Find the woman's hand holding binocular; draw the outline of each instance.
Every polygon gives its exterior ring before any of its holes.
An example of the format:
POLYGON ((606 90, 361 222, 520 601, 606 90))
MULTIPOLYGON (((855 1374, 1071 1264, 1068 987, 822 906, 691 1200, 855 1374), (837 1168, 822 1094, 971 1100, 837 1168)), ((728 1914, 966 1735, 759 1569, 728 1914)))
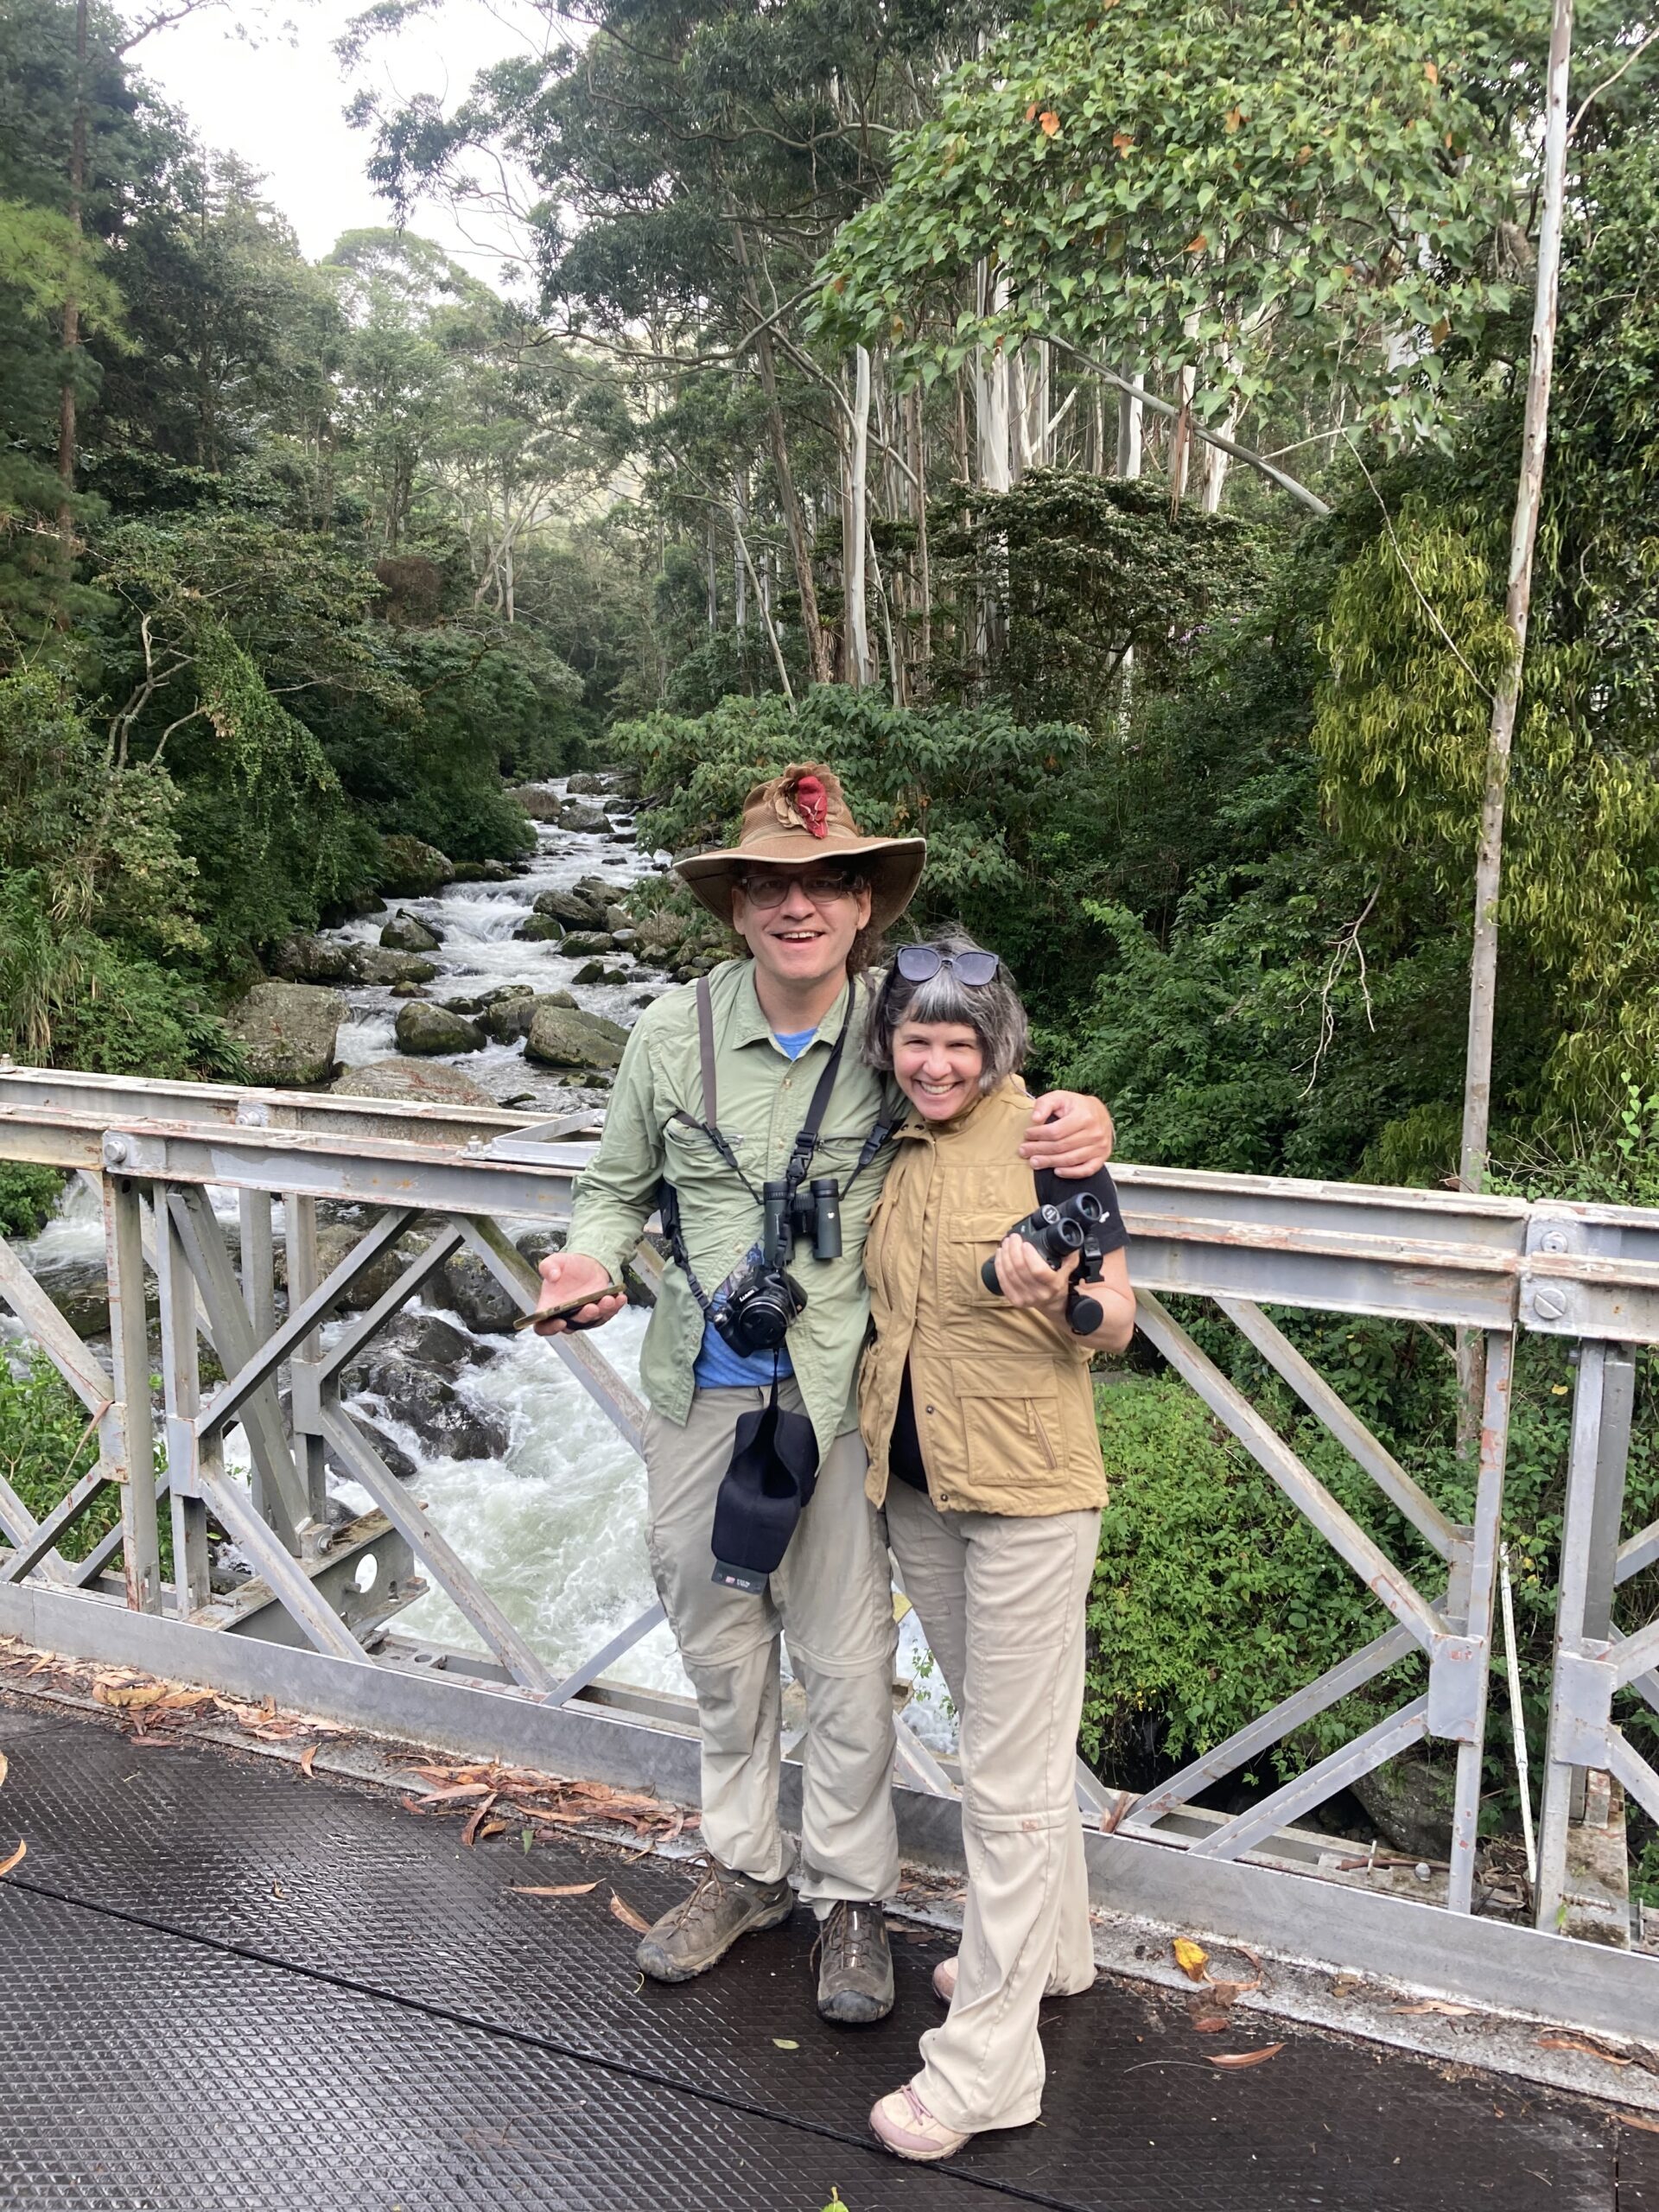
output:
POLYGON ((1077 1251, 1068 1252, 1060 1266, 1052 1268, 1036 1247, 1017 1230, 1010 1232, 999 1249, 994 1263, 1001 1293, 1012 1307, 1039 1311, 1059 1324, 1065 1321, 1069 1284, 1080 1262, 1077 1251))

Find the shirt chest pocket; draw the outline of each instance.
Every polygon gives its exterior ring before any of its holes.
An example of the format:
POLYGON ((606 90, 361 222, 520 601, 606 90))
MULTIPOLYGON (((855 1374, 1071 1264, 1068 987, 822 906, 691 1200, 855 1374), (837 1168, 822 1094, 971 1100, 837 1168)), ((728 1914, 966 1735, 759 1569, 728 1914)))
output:
POLYGON ((951 1362, 950 1374, 963 1425, 967 1478, 972 1486, 989 1485, 999 1489, 1041 1483, 1059 1471, 1064 1464, 1064 1428, 1058 1381, 1052 1363, 1036 1357, 1027 1359, 995 1358, 951 1362))
MULTIPOLYGON (((747 1199, 741 1182, 708 1135, 686 1122, 671 1121, 663 1132, 664 1178, 683 1195, 689 1192, 728 1192, 734 1204, 747 1199)), ((747 1155, 754 1149, 743 1133, 721 1130, 744 1173, 754 1180, 754 1170, 747 1155)))

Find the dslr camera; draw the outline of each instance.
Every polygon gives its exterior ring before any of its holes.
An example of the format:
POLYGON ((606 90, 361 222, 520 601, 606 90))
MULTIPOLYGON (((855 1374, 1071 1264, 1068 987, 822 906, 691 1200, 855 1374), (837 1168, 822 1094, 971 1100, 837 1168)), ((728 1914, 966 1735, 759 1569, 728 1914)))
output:
POLYGON ((798 1239, 810 1239, 814 1257, 823 1262, 841 1257, 842 1252, 839 1186, 833 1178, 824 1177, 792 1190, 787 1181, 769 1181, 762 1186, 763 1228, 760 1258, 745 1268, 711 1317, 721 1337, 738 1356, 747 1357, 779 1350, 788 1329, 806 1307, 806 1294, 788 1268, 798 1239))
MULTIPOLYGON (((1067 1325, 1078 1335, 1090 1335, 1101 1325, 1104 1310, 1098 1300, 1087 1295, 1079 1286, 1100 1280, 1103 1257, 1098 1232, 1107 1211, 1099 1196, 1087 1190, 1074 1193, 1061 1203, 1043 1205, 1014 1225, 1012 1232, 1033 1245, 1050 1268, 1058 1269, 1071 1252, 1080 1254, 1080 1265, 1069 1283, 1066 1307, 1067 1325)), ((981 1278, 990 1293, 1002 1294, 994 1255, 983 1263, 981 1278)))

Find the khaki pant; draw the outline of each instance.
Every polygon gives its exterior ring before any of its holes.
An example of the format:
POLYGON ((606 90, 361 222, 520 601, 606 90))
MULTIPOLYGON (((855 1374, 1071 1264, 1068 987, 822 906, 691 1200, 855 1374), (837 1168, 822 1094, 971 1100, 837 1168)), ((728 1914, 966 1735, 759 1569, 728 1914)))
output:
MULTIPOLYGON (((838 1438, 820 1466, 816 1489, 767 1593, 758 1596, 715 1586, 711 1539, 716 1492, 729 1463, 737 1420, 766 1402, 760 1389, 699 1390, 683 1428, 652 1414, 647 1423, 648 1541, 654 1578, 696 1695, 702 1736, 702 1828, 706 1847, 721 1862, 763 1882, 782 1878, 791 1860, 779 1821, 781 1632, 788 1640, 791 1670, 806 1694, 800 1894, 825 1910, 835 1899, 880 1900, 896 1890, 899 1872, 891 1793, 893 1731, 891 1686, 895 1637, 888 1565, 879 1517, 863 1494, 867 1458, 856 1431, 838 1438)), ((787 1409, 800 1411, 798 1388, 786 1378, 779 1395, 787 1409)))
POLYGON ((1081 1822, 1074 1789, 1076 1743, 1084 1685, 1084 1605, 1097 1548, 1097 1510, 1029 1518, 937 1510, 925 1494, 895 1479, 887 1498, 889 1538, 903 1582, 959 1711, 964 1848, 970 1878, 955 1995, 945 2024, 923 2035, 917 2094, 948 2127, 972 2131, 1021 2125, 1038 2117, 1046 2072, 1037 2023, 1043 1994, 1077 1993, 1095 1978, 1081 1822))

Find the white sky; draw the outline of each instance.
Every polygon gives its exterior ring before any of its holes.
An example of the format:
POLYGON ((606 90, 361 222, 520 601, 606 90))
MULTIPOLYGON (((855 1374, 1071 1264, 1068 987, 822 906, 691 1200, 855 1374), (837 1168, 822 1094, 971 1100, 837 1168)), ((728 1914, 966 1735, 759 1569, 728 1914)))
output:
MULTIPOLYGON (((527 7, 514 10, 512 0, 444 0, 431 14, 370 51, 355 78, 347 81, 331 48, 357 9, 357 0, 291 0, 270 11, 275 29, 254 46, 234 35, 233 20, 253 16, 232 0, 145 39, 130 58, 167 99, 182 109, 209 147, 231 149, 267 177, 266 194, 292 222, 307 257, 319 259, 347 229, 388 226, 394 218, 363 173, 372 135, 348 127, 342 112, 355 90, 366 85, 390 100, 429 92, 449 105, 466 90, 477 70, 539 41, 543 28, 527 7)), ((443 246, 485 281, 495 281, 500 253, 511 241, 466 237, 442 207, 423 203, 410 226, 443 246)), ((123 11, 132 21, 143 12, 140 0, 127 0, 123 11)))

